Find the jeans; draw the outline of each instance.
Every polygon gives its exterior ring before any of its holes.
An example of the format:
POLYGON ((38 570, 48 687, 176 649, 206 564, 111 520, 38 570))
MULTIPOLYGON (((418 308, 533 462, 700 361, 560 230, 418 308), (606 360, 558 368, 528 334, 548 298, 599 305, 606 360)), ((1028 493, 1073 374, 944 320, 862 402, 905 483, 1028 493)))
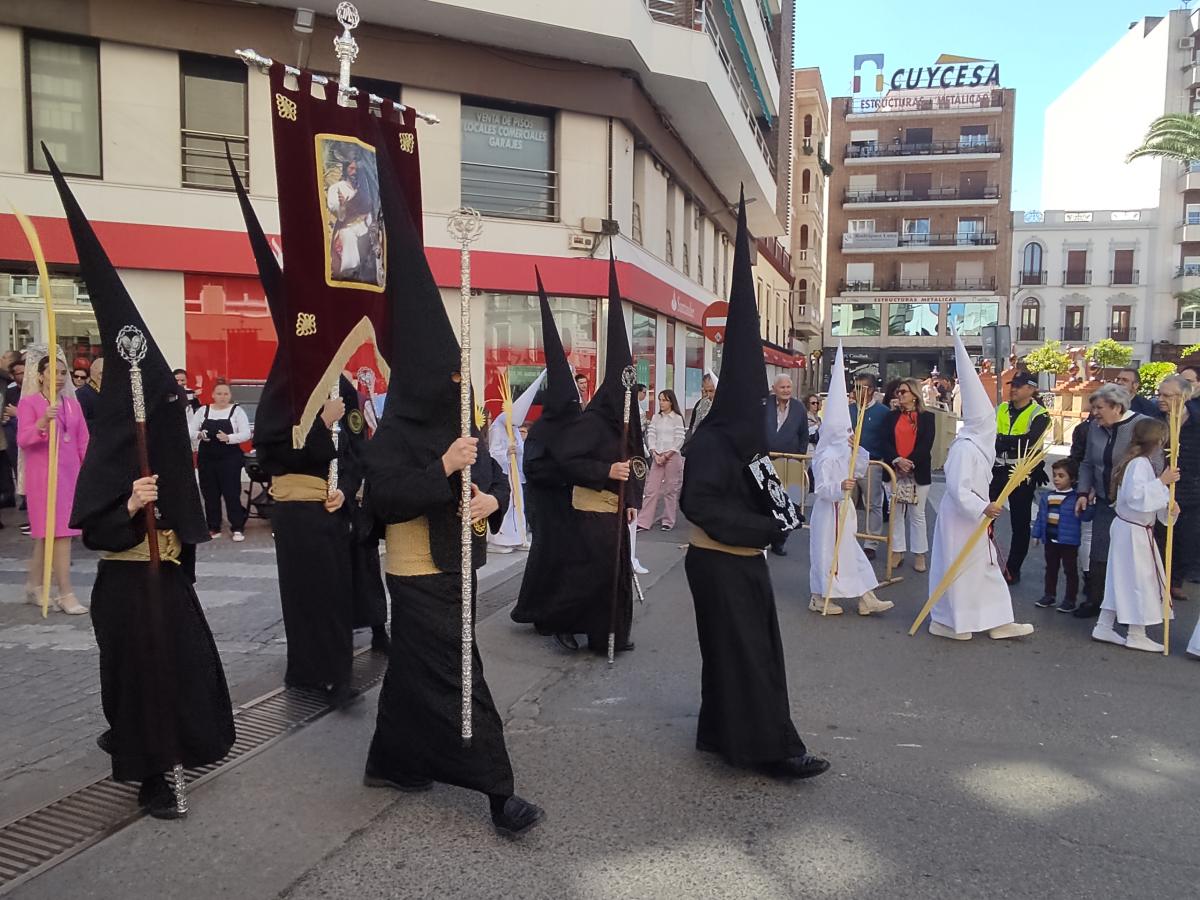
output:
POLYGON ((892 552, 903 553, 909 550, 918 554, 928 553, 929 547, 926 519, 927 500, 931 485, 917 485, 917 500, 915 504, 902 503, 893 501, 891 505, 891 526, 892 552), (906 528, 910 534, 906 536, 906 528))
POLYGON ((1065 591, 1064 599, 1069 603, 1074 603, 1077 598, 1079 583, 1079 547, 1048 542, 1045 545, 1045 561, 1046 565, 1044 589, 1045 596, 1053 598, 1057 596, 1058 572, 1061 565, 1065 576, 1065 591))

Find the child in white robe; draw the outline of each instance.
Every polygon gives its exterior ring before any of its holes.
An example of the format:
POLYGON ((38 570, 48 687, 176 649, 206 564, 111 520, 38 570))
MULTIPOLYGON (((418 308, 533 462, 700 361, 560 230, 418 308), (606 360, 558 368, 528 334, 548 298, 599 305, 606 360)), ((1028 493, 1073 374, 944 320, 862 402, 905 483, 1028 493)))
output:
POLYGON ((1146 626, 1161 624, 1165 577, 1163 565, 1154 536, 1155 520, 1165 523, 1178 514, 1178 506, 1171 510, 1169 486, 1179 479, 1179 468, 1170 466, 1157 476, 1150 458, 1161 450, 1169 435, 1166 423, 1156 419, 1144 418, 1135 423, 1130 445, 1124 459, 1113 473, 1113 492, 1116 496, 1115 515, 1110 531, 1110 545, 1106 574, 1106 588, 1099 618, 1092 634, 1093 639, 1143 651, 1163 653, 1163 645, 1146 636, 1146 626), (1117 623, 1127 625, 1127 635, 1123 637, 1114 628, 1117 623))
MULTIPOLYGON (((844 610, 832 598, 859 597, 858 614, 864 616, 888 610, 894 606, 893 602, 879 600, 873 592, 879 583, 872 566, 854 535, 858 519, 853 508, 846 510, 841 526, 847 529, 838 548, 838 562, 832 590, 828 590, 839 519, 847 489, 853 489, 857 482, 848 477, 853 436, 850 421, 843 354, 840 345, 831 375, 829 396, 826 401, 821 440, 813 460, 814 498, 810 529, 810 611, 840 616, 844 610), (827 590, 831 599, 826 608, 825 599, 827 590)), ((866 477, 869 463, 868 452, 860 446, 855 464, 855 477, 866 477)))
POLYGON ((507 413, 500 413, 493 421, 488 430, 488 452, 509 478, 512 501, 508 508, 499 531, 488 536, 490 552, 510 553, 517 549, 529 549, 530 537, 525 526, 524 516, 523 487, 525 480, 523 468, 524 439, 520 432, 520 427, 524 422, 546 377, 544 369, 536 379, 512 404, 513 438, 516 472, 512 472, 512 460, 509 455, 509 442, 507 428, 507 413))

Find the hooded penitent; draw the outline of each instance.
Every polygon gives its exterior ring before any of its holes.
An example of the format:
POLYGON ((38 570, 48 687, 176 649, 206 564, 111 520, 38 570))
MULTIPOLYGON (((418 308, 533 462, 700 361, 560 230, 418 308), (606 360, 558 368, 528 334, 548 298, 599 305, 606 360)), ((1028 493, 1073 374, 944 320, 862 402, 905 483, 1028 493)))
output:
POLYGON ((855 424, 851 419, 846 388, 847 383, 843 349, 840 340, 831 373, 828 392, 824 407, 821 425, 821 433, 822 439, 818 446, 813 462, 815 468, 819 461, 832 454, 839 455, 848 461, 849 451, 845 438, 851 434, 855 424))
POLYGON ((957 375, 961 393, 963 422, 957 437, 970 441, 986 457, 988 467, 994 464, 997 427, 995 408, 957 331, 954 335, 957 375))
POLYGON ((562 342, 561 335, 555 322, 539 271, 535 269, 540 308, 544 351, 547 373, 540 399, 542 406, 540 418, 530 427, 529 441, 547 444, 567 425, 578 417, 581 412, 578 390, 562 342))
POLYGON ((87 454, 82 467, 72 511, 72 527, 110 508, 117 499, 127 497, 139 471, 129 364, 121 357, 118 337, 124 327, 136 328, 145 337, 146 353, 140 364, 146 415, 146 435, 151 472, 160 475, 157 507, 163 519, 186 545, 207 541, 209 536, 194 475, 185 406, 169 366, 53 159, 46 151, 46 159, 63 203, 84 280, 87 284, 100 335, 105 361, 104 384, 96 403, 87 454))

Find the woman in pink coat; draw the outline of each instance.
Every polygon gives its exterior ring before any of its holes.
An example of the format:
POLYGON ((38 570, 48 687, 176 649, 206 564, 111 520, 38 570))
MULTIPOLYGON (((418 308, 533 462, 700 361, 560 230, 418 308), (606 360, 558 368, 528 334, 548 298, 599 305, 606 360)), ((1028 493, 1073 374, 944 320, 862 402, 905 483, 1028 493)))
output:
POLYGON ((61 611, 74 615, 88 612, 75 597, 70 580, 71 542, 81 532, 68 528, 77 479, 88 444, 88 431, 81 407, 67 388, 70 382, 65 364, 57 360, 56 401, 50 402, 48 367, 52 358, 47 354, 37 364, 36 389, 24 393, 18 407, 18 443, 24 464, 24 487, 34 547, 26 589, 27 599, 32 603, 40 603, 46 535, 48 477, 50 462, 49 421, 56 420, 58 434, 57 479, 53 542, 53 573, 57 590, 55 601, 61 611))

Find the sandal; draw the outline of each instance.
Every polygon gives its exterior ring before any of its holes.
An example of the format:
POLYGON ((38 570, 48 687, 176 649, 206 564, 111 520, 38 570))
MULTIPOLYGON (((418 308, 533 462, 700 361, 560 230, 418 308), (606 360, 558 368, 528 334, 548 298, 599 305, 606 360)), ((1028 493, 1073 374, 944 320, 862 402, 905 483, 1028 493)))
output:
POLYGON ((88 609, 80 604, 73 592, 57 597, 56 604, 61 611, 69 615, 80 615, 88 613, 88 609))

